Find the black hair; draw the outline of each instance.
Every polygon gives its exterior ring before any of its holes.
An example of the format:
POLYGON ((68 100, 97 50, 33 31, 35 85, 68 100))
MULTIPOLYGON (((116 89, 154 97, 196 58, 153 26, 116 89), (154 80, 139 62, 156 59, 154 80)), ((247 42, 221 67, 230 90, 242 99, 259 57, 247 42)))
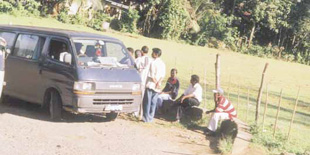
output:
POLYGON ((199 83, 199 76, 197 75, 192 75, 191 77, 191 81, 192 80, 194 81, 192 82, 199 83))
POLYGON ((176 68, 172 68, 170 72, 172 73, 174 70, 177 74, 178 72, 176 68))
POLYGON ((153 49, 153 53, 154 53, 159 57, 160 57, 162 53, 161 49, 157 48, 153 48, 152 51, 153 49))
POLYGON ((134 53, 134 49, 130 47, 127 48, 127 49, 130 53, 134 53))
POLYGON ((147 54, 149 50, 150 49, 146 46, 143 46, 141 49, 143 53, 147 54))

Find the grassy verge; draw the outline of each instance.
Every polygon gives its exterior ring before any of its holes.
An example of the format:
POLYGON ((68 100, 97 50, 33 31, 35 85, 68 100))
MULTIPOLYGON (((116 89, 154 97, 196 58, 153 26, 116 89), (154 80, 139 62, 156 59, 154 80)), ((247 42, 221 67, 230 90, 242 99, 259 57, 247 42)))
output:
MULTIPOLYGON (((240 95, 238 107, 238 114, 239 118, 250 123, 254 121, 255 107, 255 103, 262 72, 264 65, 267 61, 270 64, 265 77, 269 88, 269 103, 265 127, 272 127, 275 121, 276 112, 280 89, 281 91, 282 87, 284 91, 277 132, 282 132, 285 137, 287 133, 298 88, 301 86, 300 100, 294 124, 291 135, 292 137, 291 145, 287 145, 287 150, 296 150, 291 148, 298 147, 302 150, 307 150, 310 146, 310 124, 308 120, 310 119, 310 97, 308 92, 310 92, 310 66, 307 66, 295 63, 291 63, 270 59, 261 58, 228 51, 187 45, 178 43, 173 41, 169 41, 147 38, 141 36, 121 33, 113 31, 107 32, 99 32, 89 28, 80 25, 64 24, 59 22, 52 18, 15 17, 8 15, 0 14, 0 24, 25 25, 58 28, 91 32, 115 37, 123 41, 126 46, 136 49, 141 48, 144 44, 151 48, 158 47, 163 50, 162 58, 166 64, 168 71, 175 66, 178 70, 178 74, 181 84, 180 95, 188 85, 191 74, 196 74, 200 76, 202 85, 206 91, 204 94, 204 100, 200 107, 211 109, 214 105, 211 91, 214 87, 215 75, 214 67, 215 59, 217 53, 221 53, 221 86, 237 108, 238 94, 238 85, 240 88, 240 95), (247 102, 247 91, 249 87, 250 93, 250 103, 248 109, 247 102)), ((261 125, 265 95, 263 97, 260 116, 259 125, 261 125)), ((204 122, 194 122, 194 125, 204 125, 208 122, 208 118, 204 118, 204 122)), ((194 126, 190 122, 189 125, 185 124, 185 126, 194 126)), ((264 133, 268 138, 268 134, 264 133)))

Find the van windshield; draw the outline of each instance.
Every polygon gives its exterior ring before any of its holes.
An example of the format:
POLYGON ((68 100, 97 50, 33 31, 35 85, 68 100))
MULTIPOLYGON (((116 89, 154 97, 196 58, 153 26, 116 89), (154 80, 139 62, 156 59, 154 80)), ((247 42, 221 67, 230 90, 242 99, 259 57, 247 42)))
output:
POLYGON ((78 61, 78 65, 82 66, 93 67, 133 67, 134 63, 126 48, 121 44, 116 43, 112 42, 107 42, 100 40, 74 40, 74 42, 77 54, 78 61))

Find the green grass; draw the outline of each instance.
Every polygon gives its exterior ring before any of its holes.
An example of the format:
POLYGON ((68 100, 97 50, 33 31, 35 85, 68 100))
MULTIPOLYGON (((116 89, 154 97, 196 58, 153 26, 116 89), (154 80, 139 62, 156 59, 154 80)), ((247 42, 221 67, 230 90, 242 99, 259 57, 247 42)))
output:
MULTIPOLYGON (((299 87, 301 87, 300 100, 291 135, 293 144, 290 147, 298 146, 305 150, 310 148, 310 125, 309 121, 310 117, 310 98, 309 94, 310 90, 310 66, 270 59, 256 57, 228 51, 188 45, 179 43, 172 41, 154 39, 141 36, 121 33, 113 31, 107 32, 99 32, 83 26, 78 25, 64 24, 59 22, 52 18, 15 17, 13 16, 0 14, 0 24, 26 25, 58 28, 92 32, 115 37, 123 41, 126 46, 136 49, 141 48, 144 44, 151 48, 158 47, 163 50, 162 58, 166 64, 168 73, 171 68, 176 67, 178 70, 178 76, 181 82, 181 86, 180 95, 188 85, 191 73, 200 75, 202 86, 206 80, 206 87, 207 93, 203 94, 206 99, 201 106, 210 109, 214 106, 212 93, 210 92, 215 86, 215 69, 214 65, 217 52, 221 55, 221 86, 226 92, 226 96, 229 96, 236 108, 237 107, 238 85, 240 85, 240 98, 238 108, 238 117, 241 119, 250 123, 254 121, 255 109, 255 105, 263 69, 266 62, 269 63, 265 78, 269 88, 269 103, 265 126, 272 126, 275 121, 276 112, 280 90, 283 89, 283 97, 279 119, 277 132, 281 132, 285 135, 287 135, 297 92, 299 87), (250 103, 248 115, 246 117, 247 101, 247 89, 250 88, 250 103)), ((259 124, 261 125, 265 99, 265 93, 263 94, 259 124)))

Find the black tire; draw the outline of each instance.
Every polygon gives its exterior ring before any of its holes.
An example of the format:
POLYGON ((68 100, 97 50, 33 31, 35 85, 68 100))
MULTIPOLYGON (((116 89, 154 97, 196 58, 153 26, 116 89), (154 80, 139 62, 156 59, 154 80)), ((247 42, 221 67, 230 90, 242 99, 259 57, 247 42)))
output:
POLYGON ((51 91, 50 93, 49 110, 50 115, 50 119, 54 121, 58 121, 61 120, 62 112, 62 106, 61 99, 59 95, 56 91, 51 91))
POLYGON ((8 95, 4 95, 3 92, 0 99, 0 104, 4 104, 8 102, 9 98, 9 96, 8 95))
POLYGON ((117 112, 111 112, 106 114, 106 119, 109 121, 113 121, 117 118, 118 114, 117 112))

